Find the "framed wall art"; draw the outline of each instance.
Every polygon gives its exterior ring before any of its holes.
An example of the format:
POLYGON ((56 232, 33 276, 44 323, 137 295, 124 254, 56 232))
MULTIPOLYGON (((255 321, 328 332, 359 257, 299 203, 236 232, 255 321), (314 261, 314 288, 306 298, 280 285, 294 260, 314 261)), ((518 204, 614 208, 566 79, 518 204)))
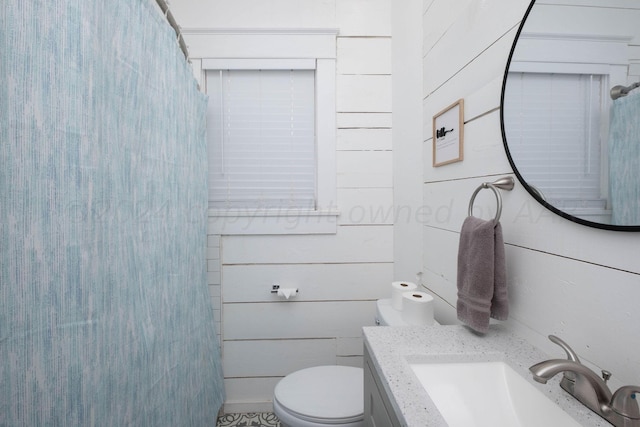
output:
POLYGON ((433 166, 436 167, 464 160, 463 159, 464 147, 463 141, 464 133, 464 100, 460 99, 437 114, 433 118, 433 166))

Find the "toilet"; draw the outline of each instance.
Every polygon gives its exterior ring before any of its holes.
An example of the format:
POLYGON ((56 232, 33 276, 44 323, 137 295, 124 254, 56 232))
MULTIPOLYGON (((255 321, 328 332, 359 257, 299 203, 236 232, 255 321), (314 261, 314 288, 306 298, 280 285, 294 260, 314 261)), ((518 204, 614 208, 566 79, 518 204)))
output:
MULTIPOLYGON (((279 381, 274 390, 273 405, 275 415, 279 418, 282 427, 364 427, 364 403, 363 368, 334 365, 307 368, 291 373, 279 381)), ((376 325, 391 326, 406 326, 399 311, 392 307, 390 299, 377 300, 375 321, 376 325)))
POLYGON ((364 408, 363 369, 355 367, 332 365, 328 366, 319 366, 300 370, 286 376, 275 387, 273 402, 274 412, 279 419, 282 427, 318 427, 322 426, 343 427, 360 427, 364 425, 363 416, 364 408))

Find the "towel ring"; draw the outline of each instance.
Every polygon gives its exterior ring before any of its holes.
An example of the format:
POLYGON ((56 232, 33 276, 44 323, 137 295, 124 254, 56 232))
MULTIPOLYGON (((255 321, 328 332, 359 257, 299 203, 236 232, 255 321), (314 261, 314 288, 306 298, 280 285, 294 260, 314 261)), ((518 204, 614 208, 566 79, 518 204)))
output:
POLYGON ((502 209, 502 198, 498 188, 510 191, 514 188, 514 181, 512 177, 504 177, 497 180, 492 183, 485 182, 480 185, 474 192, 471 197, 468 210, 468 216, 472 216, 473 206, 476 197, 480 190, 488 188, 492 190, 497 200, 497 204, 496 215, 494 219, 495 222, 498 222, 500 218, 502 209))

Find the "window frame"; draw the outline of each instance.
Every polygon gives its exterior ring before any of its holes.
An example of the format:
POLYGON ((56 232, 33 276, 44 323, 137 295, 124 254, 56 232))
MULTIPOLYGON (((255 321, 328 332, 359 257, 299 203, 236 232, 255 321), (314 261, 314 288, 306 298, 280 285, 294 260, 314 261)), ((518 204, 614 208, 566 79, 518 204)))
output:
POLYGON ((315 72, 316 166, 316 209, 223 209, 209 208, 209 228, 211 233, 228 235, 243 234, 335 234, 337 230, 337 219, 340 213, 336 205, 337 196, 336 135, 336 62, 335 52, 337 30, 332 29, 316 30, 308 31, 281 31, 276 30, 216 32, 217 36, 224 38, 232 37, 240 42, 232 44, 236 48, 232 56, 223 51, 220 57, 203 58, 192 62, 201 85, 206 93, 206 71, 224 69, 273 69, 284 70, 308 67, 313 67, 315 72), (265 46, 265 58, 255 55, 258 46, 265 46), (300 46, 305 43, 307 47, 303 54, 300 46))

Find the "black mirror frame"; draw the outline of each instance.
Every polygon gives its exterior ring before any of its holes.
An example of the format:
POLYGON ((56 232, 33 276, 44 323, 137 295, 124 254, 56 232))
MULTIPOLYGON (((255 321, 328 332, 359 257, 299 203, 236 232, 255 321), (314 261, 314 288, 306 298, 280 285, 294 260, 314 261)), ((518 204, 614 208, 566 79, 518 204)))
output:
POLYGON ((509 149, 505 131, 504 120, 504 101, 505 91, 509 70, 514 52, 523 28, 536 1, 532 0, 525 13, 517 32, 509 54, 503 79, 500 101, 500 124, 503 143, 508 160, 515 174, 522 185, 532 197, 546 208, 556 214, 570 221, 587 226, 602 229, 616 231, 640 231, 640 225, 616 225, 593 222, 576 217, 565 212, 546 202, 525 180, 516 166, 509 149))

